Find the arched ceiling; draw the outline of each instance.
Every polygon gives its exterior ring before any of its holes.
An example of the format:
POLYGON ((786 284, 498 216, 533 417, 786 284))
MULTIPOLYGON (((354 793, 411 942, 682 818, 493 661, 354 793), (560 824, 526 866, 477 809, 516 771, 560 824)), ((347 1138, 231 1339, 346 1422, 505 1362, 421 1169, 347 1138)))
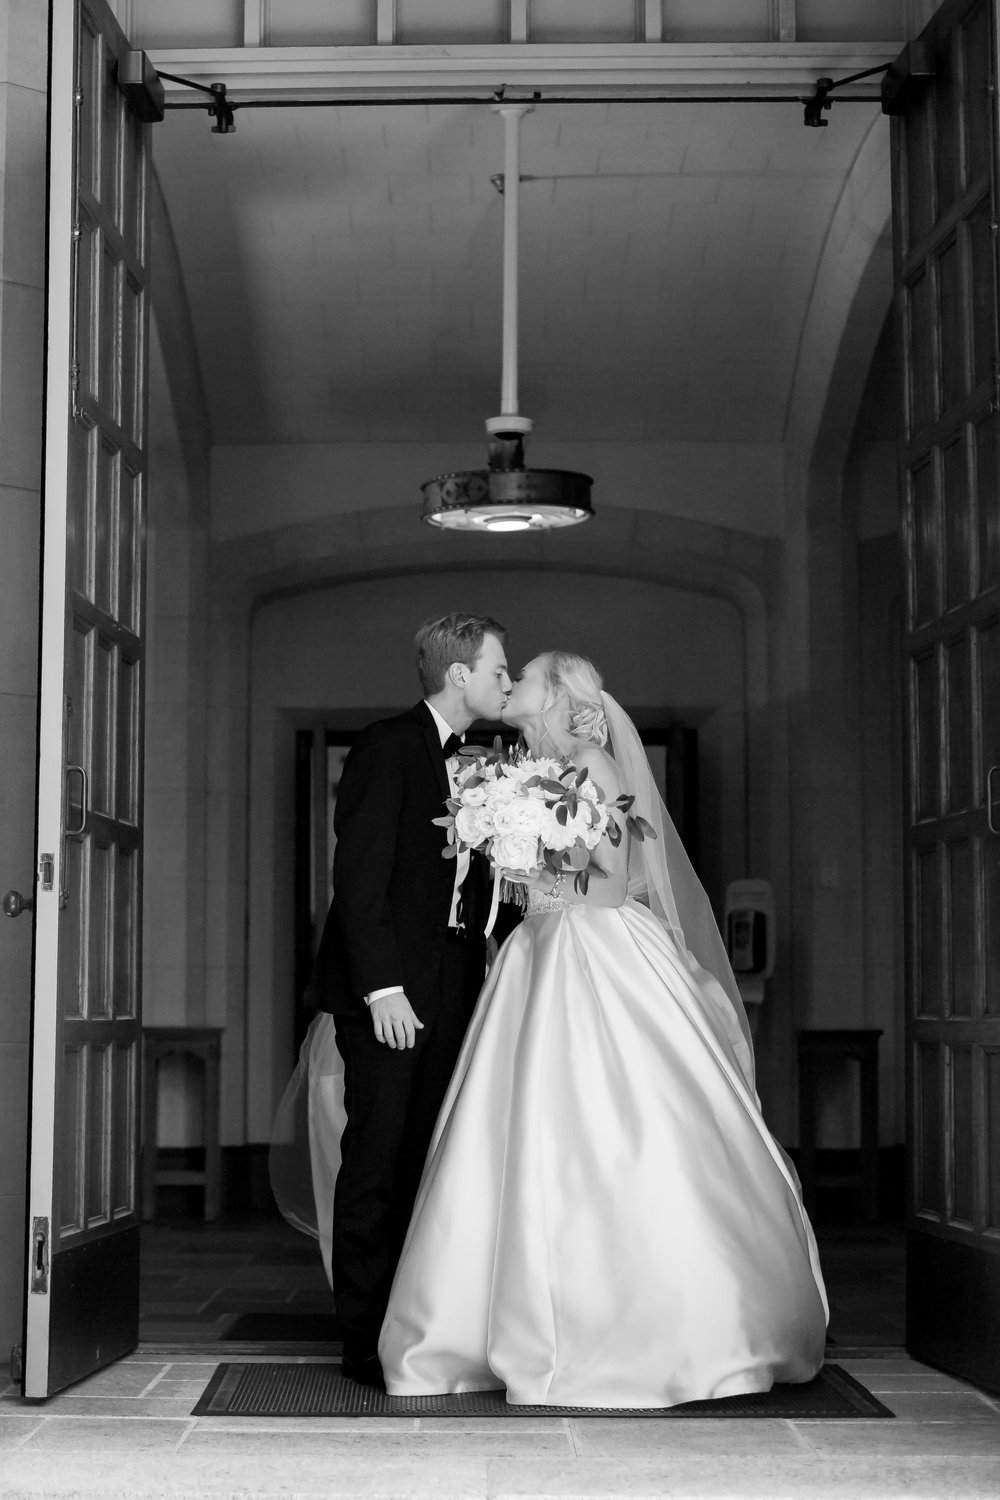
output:
MULTIPOLYGON (((166 199, 195 326, 214 443, 229 444, 477 440, 499 406, 501 198, 490 179, 503 168, 502 124, 486 105, 383 105, 240 109, 236 134, 214 136, 202 111, 176 111, 155 128, 154 160, 166 199)), ((821 250, 851 165, 869 132, 888 129, 873 103, 837 102, 827 130, 803 129, 801 103, 541 104, 523 123, 522 148, 521 409, 536 422, 537 442, 552 441, 780 441, 784 433, 801 334, 821 250)))

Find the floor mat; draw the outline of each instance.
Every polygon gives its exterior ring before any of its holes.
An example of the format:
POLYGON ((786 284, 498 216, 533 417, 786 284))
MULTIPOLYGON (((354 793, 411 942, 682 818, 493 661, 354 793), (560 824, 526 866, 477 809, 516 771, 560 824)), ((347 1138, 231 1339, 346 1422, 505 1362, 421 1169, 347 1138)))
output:
POLYGON ((837 1364, 826 1364, 816 1379, 806 1385, 780 1385, 767 1392, 690 1403, 668 1408, 585 1408, 507 1405, 502 1391, 419 1397, 392 1397, 344 1378, 337 1362, 320 1363, 221 1363, 193 1411, 194 1416, 317 1417, 513 1416, 530 1415, 761 1418, 892 1418, 894 1414, 837 1364))

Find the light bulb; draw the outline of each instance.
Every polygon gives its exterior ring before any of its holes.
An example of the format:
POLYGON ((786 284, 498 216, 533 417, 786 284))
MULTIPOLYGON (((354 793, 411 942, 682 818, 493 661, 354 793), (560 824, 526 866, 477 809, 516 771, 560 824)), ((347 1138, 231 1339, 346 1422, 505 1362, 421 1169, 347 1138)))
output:
POLYGON ((488 519, 484 522, 485 528, 491 532, 514 532, 531 529, 533 518, 525 515, 515 515, 488 519))

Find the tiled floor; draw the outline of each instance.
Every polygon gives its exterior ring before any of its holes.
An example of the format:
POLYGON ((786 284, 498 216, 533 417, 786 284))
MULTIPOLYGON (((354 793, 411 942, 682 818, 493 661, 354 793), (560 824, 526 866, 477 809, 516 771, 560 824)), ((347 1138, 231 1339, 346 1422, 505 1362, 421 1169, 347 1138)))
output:
POLYGON ((44 1404, 25 1406, 11 1388, 0 1396, 0 1496, 251 1496, 477 1497, 743 1497, 787 1497, 792 1500, 922 1497, 934 1500, 1000 1496, 1000 1401, 909 1359, 902 1350, 902 1268, 899 1235, 889 1231, 828 1235, 822 1244, 833 1309, 831 1354, 895 1412, 895 1421, 502 1418, 498 1419, 285 1419, 193 1418, 190 1411, 221 1358, 336 1357, 334 1349, 219 1343, 220 1338, 242 1310, 328 1311, 324 1283, 307 1242, 274 1225, 230 1224, 212 1230, 189 1224, 180 1228, 156 1227, 146 1235, 143 1342, 136 1354, 44 1404))

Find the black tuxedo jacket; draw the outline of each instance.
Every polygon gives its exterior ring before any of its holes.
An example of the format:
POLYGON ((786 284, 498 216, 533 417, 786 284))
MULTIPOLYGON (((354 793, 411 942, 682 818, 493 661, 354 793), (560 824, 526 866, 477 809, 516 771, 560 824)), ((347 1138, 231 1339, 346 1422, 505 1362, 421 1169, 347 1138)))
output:
MULTIPOLYGON (((455 876, 454 860, 442 858, 447 833, 431 821, 444 813, 450 789, 437 725, 423 701, 408 713, 367 726, 345 760, 335 811, 334 897, 323 933, 317 961, 315 996, 319 1009, 336 1014, 366 1014, 363 996, 373 990, 402 984, 420 1021, 432 1020, 439 1004, 441 964, 455 876)), ((462 914, 472 948, 480 950, 485 971, 484 928, 487 912, 487 862, 473 854, 462 892, 462 914)))

